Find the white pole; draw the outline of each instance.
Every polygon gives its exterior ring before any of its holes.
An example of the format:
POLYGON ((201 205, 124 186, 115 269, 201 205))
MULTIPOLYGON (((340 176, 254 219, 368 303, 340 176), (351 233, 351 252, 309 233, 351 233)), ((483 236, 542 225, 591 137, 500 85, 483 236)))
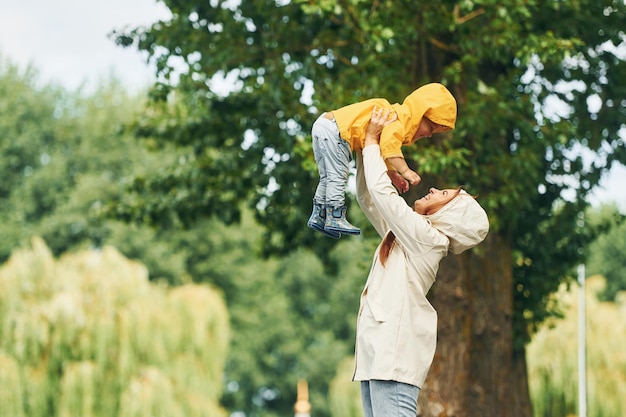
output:
POLYGON ((587 411, 586 362, 586 322, 585 299, 585 268, 584 264, 579 264, 578 269, 579 295, 579 307, 578 316, 579 320, 578 343, 578 374, 579 378, 578 385, 578 401, 579 417, 587 417, 587 411))

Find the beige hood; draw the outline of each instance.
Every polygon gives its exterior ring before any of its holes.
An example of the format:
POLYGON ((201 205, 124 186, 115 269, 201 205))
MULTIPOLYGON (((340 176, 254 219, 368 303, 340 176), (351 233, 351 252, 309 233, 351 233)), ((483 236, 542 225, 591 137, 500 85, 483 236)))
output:
POLYGON ((460 194, 434 214, 426 216, 433 226, 447 237, 450 242, 450 246, 449 251, 455 254, 459 254, 481 243, 485 238, 489 229, 489 224, 487 214, 475 199, 463 190, 461 190, 460 194))

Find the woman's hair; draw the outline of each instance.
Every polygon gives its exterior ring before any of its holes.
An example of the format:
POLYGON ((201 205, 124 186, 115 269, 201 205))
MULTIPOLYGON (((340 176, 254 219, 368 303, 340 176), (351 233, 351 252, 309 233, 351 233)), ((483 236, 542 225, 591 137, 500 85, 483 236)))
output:
POLYGON ((462 186, 458 186, 455 190, 456 190, 453 195, 449 200, 445 201, 439 201, 432 204, 427 207, 426 208, 424 215, 429 215, 434 214, 459 195, 462 189, 462 186))
MULTIPOLYGON (((391 251, 395 243, 396 238, 395 234, 391 231, 389 231, 383 240, 380 250, 379 255, 381 263, 384 267, 391 251)), ((433 214, 439 210, 460 194, 462 186, 458 186, 454 195, 448 201, 438 202, 430 206, 428 206, 424 215, 428 215, 433 214)))
POLYGON ((381 246, 379 254, 380 260, 384 268, 389 255, 392 248, 395 243, 396 235, 390 230, 385 237, 381 246))

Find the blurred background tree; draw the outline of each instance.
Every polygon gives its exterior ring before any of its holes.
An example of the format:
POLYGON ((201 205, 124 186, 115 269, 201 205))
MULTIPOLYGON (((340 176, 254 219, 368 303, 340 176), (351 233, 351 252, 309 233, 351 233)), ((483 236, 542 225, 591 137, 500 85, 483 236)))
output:
POLYGON ((607 280, 602 292, 598 294, 602 301, 615 301, 619 293, 626 290, 626 217, 613 205, 605 205, 593 210, 588 210, 586 218, 589 223, 593 225, 600 224, 609 225, 607 232, 600 235, 588 247, 589 258, 586 267, 589 275, 601 275, 607 280))
POLYGON ((0 270, 0 363, 0 381, 4 382, 0 400, 0 416, 126 416, 228 416, 219 401, 223 387, 223 373, 229 341, 229 316, 220 293, 206 285, 187 285, 170 288, 149 283, 146 268, 137 262, 128 260, 110 246, 99 250, 84 250, 56 260, 41 238, 34 238, 31 248, 16 250, 0 270))
POLYGON ((151 154, 124 128, 142 109, 143 98, 129 96, 118 82, 111 80, 89 95, 78 92, 69 92, 52 85, 40 85, 35 69, 21 71, 10 62, 2 60, 0 64, 0 88, 4 97, 0 117, 4 132, 1 144, 0 173, 5 180, 0 198, 0 234, 4 237, 0 243, 0 261, 6 260, 15 246, 28 243, 33 235, 42 236, 55 255, 77 248, 101 246, 105 241, 123 250, 125 254, 152 260, 149 265, 152 278, 159 277, 175 282, 184 282, 184 267, 177 258, 177 254, 163 250, 164 239, 155 238, 156 233, 153 229, 102 219, 99 215, 107 201, 124 192, 125 184, 136 173, 157 169, 168 160, 168 156, 151 154), (153 245, 145 246, 145 240, 150 240, 153 245))
MULTIPOLYGON (((541 327, 528 346, 529 372, 529 379, 533 401, 534 417, 543 417, 581 415, 577 406, 578 390, 578 356, 576 340, 578 332, 578 286, 567 287, 563 286, 551 298, 551 302, 557 304, 563 316, 561 319, 551 319, 541 327)), ((588 277, 586 299, 587 346, 586 350, 587 376, 587 415, 613 417, 618 417, 624 414, 623 403, 603 400, 604 395, 613 398, 624 398, 626 394, 626 385, 622 382, 626 371, 626 353, 623 346, 626 341, 626 293, 622 291, 616 302, 600 301, 598 296, 606 291, 606 279, 600 275, 588 277)))
POLYGON ((313 254, 305 251, 283 259, 266 259, 261 258, 263 230, 245 207, 239 226, 228 227, 218 220, 203 220, 189 229, 157 228, 125 223, 102 217, 102 206, 122 194, 131 176, 152 170, 157 171, 178 155, 170 149, 152 154, 124 127, 143 110, 141 98, 128 96, 122 86, 112 80, 90 95, 40 84, 35 70, 21 71, 6 60, 0 63, 0 81, 5 99, 0 115, 6 133, 0 145, 4 150, 0 155, 1 175, 12 183, 5 188, 0 206, 1 261, 6 261, 16 247, 29 246, 32 235, 44 236, 52 253, 57 256, 78 250, 113 245, 129 258, 138 259, 147 266, 150 279, 178 285, 194 282, 210 283, 222 291, 231 313, 229 317, 233 330, 225 373, 223 403, 233 410, 243 410, 252 415, 267 411, 279 416, 292 411, 297 378, 306 374, 313 382, 311 401, 320 414, 329 414, 325 391, 338 361, 352 352, 354 321, 363 270, 367 266, 371 245, 363 249, 364 242, 346 242, 349 247, 341 249, 362 260, 342 266, 340 278, 322 274, 323 266, 313 254))
MULTIPOLYGON (((264 254, 283 254, 309 246, 324 260, 325 274, 337 277, 338 264, 328 256, 331 243, 310 232, 305 226, 317 177, 309 140, 309 129, 318 113, 377 95, 399 102, 413 89, 429 81, 440 81, 450 87, 460 106, 457 127, 452 133, 419 143, 407 155, 423 174, 425 187, 465 184, 471 193, 478 194, 491 219, 491 234, 479 249, 444 261, 431 298, 440 312, 440 335, 436 360, 420 401, 423 416, 446 414, 494 416, 529 416, 531 412, 527 383, 525 346, 537 325, 552 314, 547 297, 571 276, 572 268, 583 259, 582 246, 597 232, 581 223, 587 195, 613 163, 626 160, 626 148, 620 133, 626 111, 623 48, 625 4, 620 1, 518 1, 431 2, 326 0, 322 2, 284 1, 201 2, 194 0, 163 1, 173 13, 171 19, 113 35, 119 44, 147 52, 157 69, 158 82, 152 87, 150 108, 135 125, 135 132, 156 150, 175 145, 180 158, 154 175, 138 175, 130 188, 111 209, 118 218, 155 224, 192 226, 204 217, 215 217, 228 224, 239 221, 244 204, 251 208, 264 228, 264 254), (591 164, 583 158, 585 151, 594 156, 591 164)), ((373 235, 365 229, 365 240, 373 235)))
POLYGON ((335 416, 356 417, 361 417, 363 413, 361 402, 361 397, 360 384, 352 382, 352 377, 354 373, 354 357, 351 356, 344 359, 337 368, 337 372, 330 385, 329 396, 329 400, 331 408, 331 415, 335 416))

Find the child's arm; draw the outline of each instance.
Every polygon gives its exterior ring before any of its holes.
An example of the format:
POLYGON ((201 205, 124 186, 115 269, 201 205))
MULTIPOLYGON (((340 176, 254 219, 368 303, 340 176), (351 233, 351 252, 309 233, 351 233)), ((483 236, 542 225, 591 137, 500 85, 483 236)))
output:
POLYGON ((409 185, 408 181, 401 176, 395 169, 391 168, 392 169, 388 169, 387 173, 393 184, 398 190, 399 193, 401 194, 408 191, 409 189, 409 185))
POLYGON ((414 171, 409 168, 404 158, 400 157, 393 157, 387 158, 387 162, 389 162, 398 172, 405 179, 412 185, 417 185, 421 181, 421 177, 414 171))

